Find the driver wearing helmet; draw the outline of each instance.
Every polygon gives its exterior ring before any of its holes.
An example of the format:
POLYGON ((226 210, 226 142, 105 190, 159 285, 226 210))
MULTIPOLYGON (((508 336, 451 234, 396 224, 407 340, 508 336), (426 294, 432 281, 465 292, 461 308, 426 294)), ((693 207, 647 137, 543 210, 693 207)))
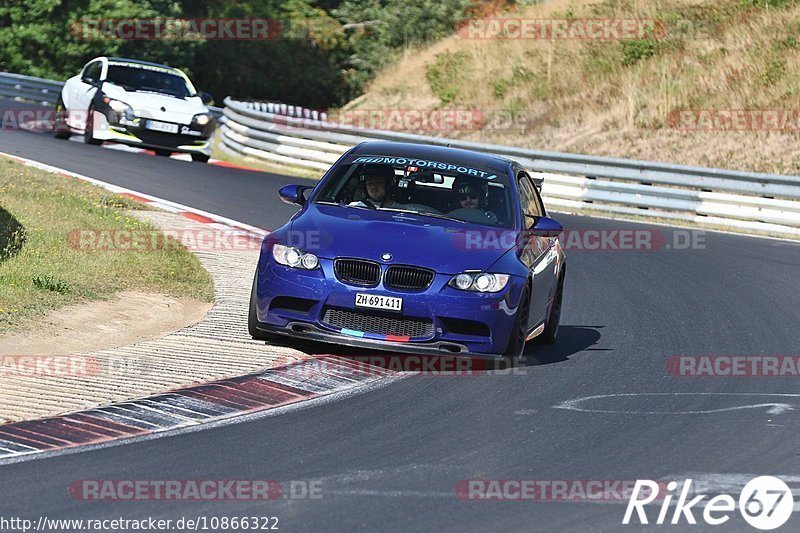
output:
POLYGON ((455 178, 453 190, 459 206, 455 211, 468 210, 477 210, 484 214, 490 223, 497 224, 497 217, 495 213, 486 209, 488 201, 488 189, 485 183, 478 179, 463 175, 455 178))
POLYGON ((402 205, 394 201, 393 197, 394 179, 395 175, 392 167, 388 165, 366 165, 361 172, 361 182, 364 189, 365 197, 360 201, 350 203, 349 205, 354 206, 374 208, 401 208, 402 205))

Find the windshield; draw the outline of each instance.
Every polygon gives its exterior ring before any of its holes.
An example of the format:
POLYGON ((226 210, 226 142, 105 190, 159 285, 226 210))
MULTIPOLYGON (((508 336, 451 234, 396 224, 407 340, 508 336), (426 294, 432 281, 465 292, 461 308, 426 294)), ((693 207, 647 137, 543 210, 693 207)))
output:
POLYGON ((128 66, 109 64, 106 81, 122 87, 127 91, 156 92, 182 98, 195 96, 195 91, 187 82, 185 78, 167 69, 151 67, 128 66))
POLYGON ((355 208, 400 211, 450 220, 457 223, 467 223, 506 228, 512 228, 514 223, 514 211, 506 178, 500 173, 459 167, 450 172, 434 170, 414 166, 365 163, 342 164, 325 184, 315 199, 315 203, 333 204, 355 208))

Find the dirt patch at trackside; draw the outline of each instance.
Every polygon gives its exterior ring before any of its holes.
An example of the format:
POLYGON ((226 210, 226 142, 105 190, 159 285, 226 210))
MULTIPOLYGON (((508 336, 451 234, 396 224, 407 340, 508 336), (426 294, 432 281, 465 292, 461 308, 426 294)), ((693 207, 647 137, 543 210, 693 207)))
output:
POLYGON ((0 355, 59 355, 113 348, 164 336, 200 321, 211 308, 213 304, 185 298, 176 298, 160 294, 153 294, 133 290, 122 292, 105 301, 96 301, 72 305, 51 312, 41 319, 34 321, 22 332, 11 332, 0 335, 0 355))

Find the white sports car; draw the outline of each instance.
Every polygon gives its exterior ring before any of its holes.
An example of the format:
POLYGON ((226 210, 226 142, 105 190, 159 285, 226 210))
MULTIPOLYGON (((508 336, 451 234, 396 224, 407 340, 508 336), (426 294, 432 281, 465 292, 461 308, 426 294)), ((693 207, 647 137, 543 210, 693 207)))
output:
POLYGON ((83 133, 85 143, 98 144, 109 141, 153 149, 158 155, 169 155, 174 152, 189 153, 194 161, 207 162, 211 151, 209 139, 215 126, 215 121, 207 106, 212 98, 205 93, 199 94, 187 76, 177 68, 137 60, 107 57, 98 57, 87 63, 80 74, 67 80, 55 107, 54 136, 67 139, 72 133, 83 133))

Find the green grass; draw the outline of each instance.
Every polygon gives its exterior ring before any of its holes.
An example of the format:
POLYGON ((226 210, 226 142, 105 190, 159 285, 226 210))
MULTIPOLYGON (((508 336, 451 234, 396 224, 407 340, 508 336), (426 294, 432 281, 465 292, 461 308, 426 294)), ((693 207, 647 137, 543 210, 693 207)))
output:
POLYGON ((433 93, 439 98, 442 105, 447 105, 456 101, 460 93, 460 78, 466 74, 463 70, 466 60, 466 54, 459 52, 452 54, 448 51, 436 55, 434 63, 426 67, 426 77, 433 93))
POLYGON ((78 250, 68 244, 68 234, 74 230, 131 230, 156 231, 153 227, 129 215, 130 210, 145 209, 142 205, 83 182, 23 166, 8 160, 0 159, 0 295, 0 330, 16 329, 49 311, 71 304, 108 298, 120 291, 133 289, 210 302, 214 296, 212 279, 193 254, 182 247, 146 251, 78 250))

